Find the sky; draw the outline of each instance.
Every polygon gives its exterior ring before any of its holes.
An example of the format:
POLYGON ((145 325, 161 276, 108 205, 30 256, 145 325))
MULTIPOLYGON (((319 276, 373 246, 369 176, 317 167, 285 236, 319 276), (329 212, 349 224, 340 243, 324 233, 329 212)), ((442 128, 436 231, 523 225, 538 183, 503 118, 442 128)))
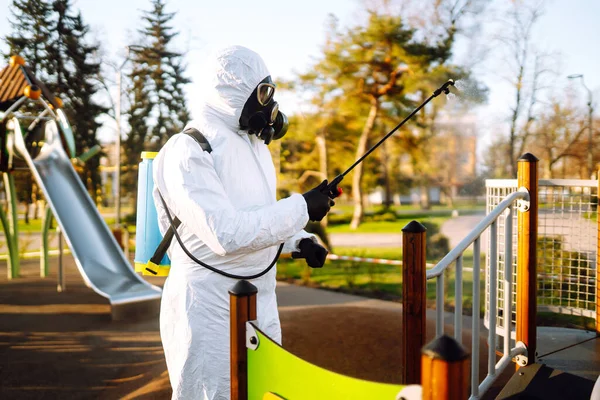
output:
MULTIPOLYGON (((167 3, 167 12, 178 12, 172 23, 180 33, 176 41, 177 50, 186 51, 187 73, 192 79, 201 73, 202 60, 212 51, 223 46, 233 44, 243 45, 256 51, 264 58, 274 80, 293 77, 295 73, 307 71, 319 55, 325 38, 325 24, 329 14, 334 14, 343 26, 353 25, 358 22, 365 3, 361 0, 305 0, 301 1, 259 0, 250 1, 244 0, 172 0, 167 3)), ((571 85, 583 102, 587 95, 579 81, 570 81, 565 77, 570 74, 583 74, 587 85, 594 93, 594 104, 600 104, 600 53, 598 45, 600 34, 600 0, 548 0, 544 14, 537 25, 534 35, 535 48, 561 54, 561 69, 554 78, 557 88, 571 85)), ((125 54, 125 46, 135 41, 142 10, 150 10, 150 0, 75 0, 74 5, 81 10, 85 22, 91 26, 94 38, 100 41, 108 59, 120 65, 125 54)), ((502 62, 492 48, 489 58, 477 69, 478 78, 490 88, 488 103, 472 110, 481 134, 480 148, 490 142, 492 135, 508 131, 506 119, 513 96, 509 86, 499 77, 502 72, 502 62)), ((0 38, 11 32, 7 17, 11 0, 0 0, 0 10, 6 11, 0 18, 0 38)), ((302 107, 293 95, 277 96, 281 109, 302 112, 302 107)), ((187 88, 187 97, 192 115, 201 95, 193 83, 187 88)), ((468 61, 468 38, 462 38, 457 47, 457 61, 468 61)), ((101 136, 106 141, 114 134, 113 122, 107 121, 101 136)), ((510 0, 492 0, 493 6, 510 0)), ((490 11, 490 17, 499 17, 490 11)))

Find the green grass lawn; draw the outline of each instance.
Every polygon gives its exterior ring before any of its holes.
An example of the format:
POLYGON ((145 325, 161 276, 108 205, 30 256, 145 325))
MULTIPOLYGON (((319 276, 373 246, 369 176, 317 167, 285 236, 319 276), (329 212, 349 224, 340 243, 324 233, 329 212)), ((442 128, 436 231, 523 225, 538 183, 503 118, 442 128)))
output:
MULTIPOLYGON (((422 209, 419 205, 408 204, 402 205, 394 205, 389 208, 399 214, 408 213, 424 213, 447 212, 449 213, 453 210, 465 211, 466 212, 480 210, 485 210, 485 203, 465 202, 456 204, 452 208, 447 205, 433 205, 427 210, 422 209)), ((341 213, 352 214, 354 207, 350 202, 338 203, 331 209, 335 213, 341 213)), ((381 210, 382 206, 378 205, 365 207, 365 213, 374 213, 381 210)))
POLYGON ((332 224, 328 225, 327 230, 328 233, 400 233, 402 229, 412 220, 416 220, 421 223, 430 222, 428 223, 433 223, 439 226, 451 217, 449 216, 432 217, 428 215, 418 216, 406 218, 404 216, 394 221, 367 221, 361 224, 356 230, 352 230, 348 224, 332 224))
POLYGON ((19 220, 18 227, 18 231, 26 233, 31 232, 41 232, 42 228, 42 220, 40 219, 30 219, 28 224, 26 224, 24 220, 20 219, 19 220))
MULTIPOLYGON (((400 301, 402 290, 402 268, 398 266, 346 261, 328 261, 322 269, 312 269, 306 266, 303 260, 282 259, 278 263, 278 279, 299 282, 304 284, 374 297, 400 301)), ((401 260, 401 249, 359 248, 337 248, 335 254, 341 255, 401 260)), ((463 275, 463 308, 469 315, 472 311, 472 296, 473 290, 472 273, 465 271, 463 275)), ((445 282, 446 294, 445 299, 446 307, 450 309, 454 307, 454 291, 455 285, 454 270, 452 266, 445 282)), ((428 280, 427 285, 427 291, 426 296, 428 303, 433 304, 436 296, 435 280, 428 280)), ((465 252, 463 264, 465 268, 473 268, 473 252, 465 252)), ((483 273, 480 288, 483 294, 484 284, 484 278, 483 273)), ((482 300, 479 309, 483 310, 483 295, 482 300)), ((483 266, 484 260, 483 256, 481 261, 483 266)))
MULTIPOLYGON (((23 219, 19 219, 18 227, 19 233, 41 233, 42 229, 42 219, 30 219, 28 225, 23 219)), ((115 221, 114 217, 105 217, 104 220, 109 227, 113 226, 115 221)), ((55 231, 57 225, 55 220, 53 223, 51 231, 55 231)))
POLYGON ((386 210, 381 207, 370 207, 365 210, 365 215, 361 224, 356 230, 350 228, 353 207, 350 205, 344 205, 339 207, 336 205, 330 214, 328 229, 328 233, 399 233, 407 224, 413 220, 423 223, 431 223, 439 226, 452 217, 453 211, 458 209, 459 215, 468 215, 476 213, 480 213, 484 210, 484 206, 476 205, 469 205, 462 208, 450 208, 446 206, 435 206, 428 210, 422 210, 412 206, 397 206, 386 210))

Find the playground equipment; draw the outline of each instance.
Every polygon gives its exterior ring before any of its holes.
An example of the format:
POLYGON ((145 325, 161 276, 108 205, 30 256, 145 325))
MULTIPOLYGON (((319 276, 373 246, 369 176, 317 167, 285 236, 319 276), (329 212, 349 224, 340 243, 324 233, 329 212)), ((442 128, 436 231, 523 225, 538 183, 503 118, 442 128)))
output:
MULTIPOLYGON (((79 270, 87 285, 110 302, 114 319, 119 319, 142 312, 156 313, 161 295, 160 289, 149 284, 135 273, 97 209, 73 167, 71 159, 74 155, 74 141, 71 128, 58 100, 32 73, 19 56, 13 56, 9 65, 0 72, 0 139, 3 144, 0 161, 9 200, 9 218, 0 213, 9 245, 9 277, 18 277, 18 252, 15 244, 18 239, 16 204, 13 181, 10 172, 20 164, 30 169, 37 182, 42 189, 51 210, 72 252, 79 270), (19 109, 26 104, 42 110, 37 116, 20 113, 19 109), (28 127, 22 128, 22 122, 33 120, 28 127)), ((43 253, 47 254, 47 233, 49 226, 50 211, 47 211, 44 223, 44 246, 43 253)))
POLYGON ((289 353, 258 329, 256 321, 256 304, 257 288, 247 281, 239 281, 230 291, 230 326, 231 400, 283 399, 287 400, 302 399, 321 400, 330 399, 361 400, 365 399, 382 400, 414 400, 418 399, 431 400, 454 400, 465 399, 468 395, 469 355, 460 344, 448 336, 440 336, 423 349, 420 358, 422 368, 420 385, 401 385, 385 384, 357 379, 338 374, 313 365, 289 353))

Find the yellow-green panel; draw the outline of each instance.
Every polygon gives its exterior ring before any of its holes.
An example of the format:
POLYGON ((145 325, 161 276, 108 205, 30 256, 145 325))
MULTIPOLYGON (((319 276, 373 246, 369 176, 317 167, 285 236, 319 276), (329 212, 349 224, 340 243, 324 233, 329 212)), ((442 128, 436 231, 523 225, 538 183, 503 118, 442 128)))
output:
POLYGON ((286 400, 331 400, 335 399, 356 400, 361 399, 380 400, 394 400, 403 386, 373 382, 349 377, 315 366, 286 351, 261 332, 256 330, 259 340, 258 348, 254 350, 248 349, 248 386, 249 400, 262 400, 267 393, 272 393, 286 400))

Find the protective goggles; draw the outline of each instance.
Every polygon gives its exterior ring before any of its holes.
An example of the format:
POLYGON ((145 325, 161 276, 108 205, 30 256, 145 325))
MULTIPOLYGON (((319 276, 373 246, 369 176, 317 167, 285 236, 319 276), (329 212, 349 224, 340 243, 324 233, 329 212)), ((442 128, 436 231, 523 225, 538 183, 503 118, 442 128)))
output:
POLYGON ((266 106, 272 99, 274 95, 276 86, 270 82, 261 82, 257 87, 257 97, 258 103, 262 106, 266 106))

